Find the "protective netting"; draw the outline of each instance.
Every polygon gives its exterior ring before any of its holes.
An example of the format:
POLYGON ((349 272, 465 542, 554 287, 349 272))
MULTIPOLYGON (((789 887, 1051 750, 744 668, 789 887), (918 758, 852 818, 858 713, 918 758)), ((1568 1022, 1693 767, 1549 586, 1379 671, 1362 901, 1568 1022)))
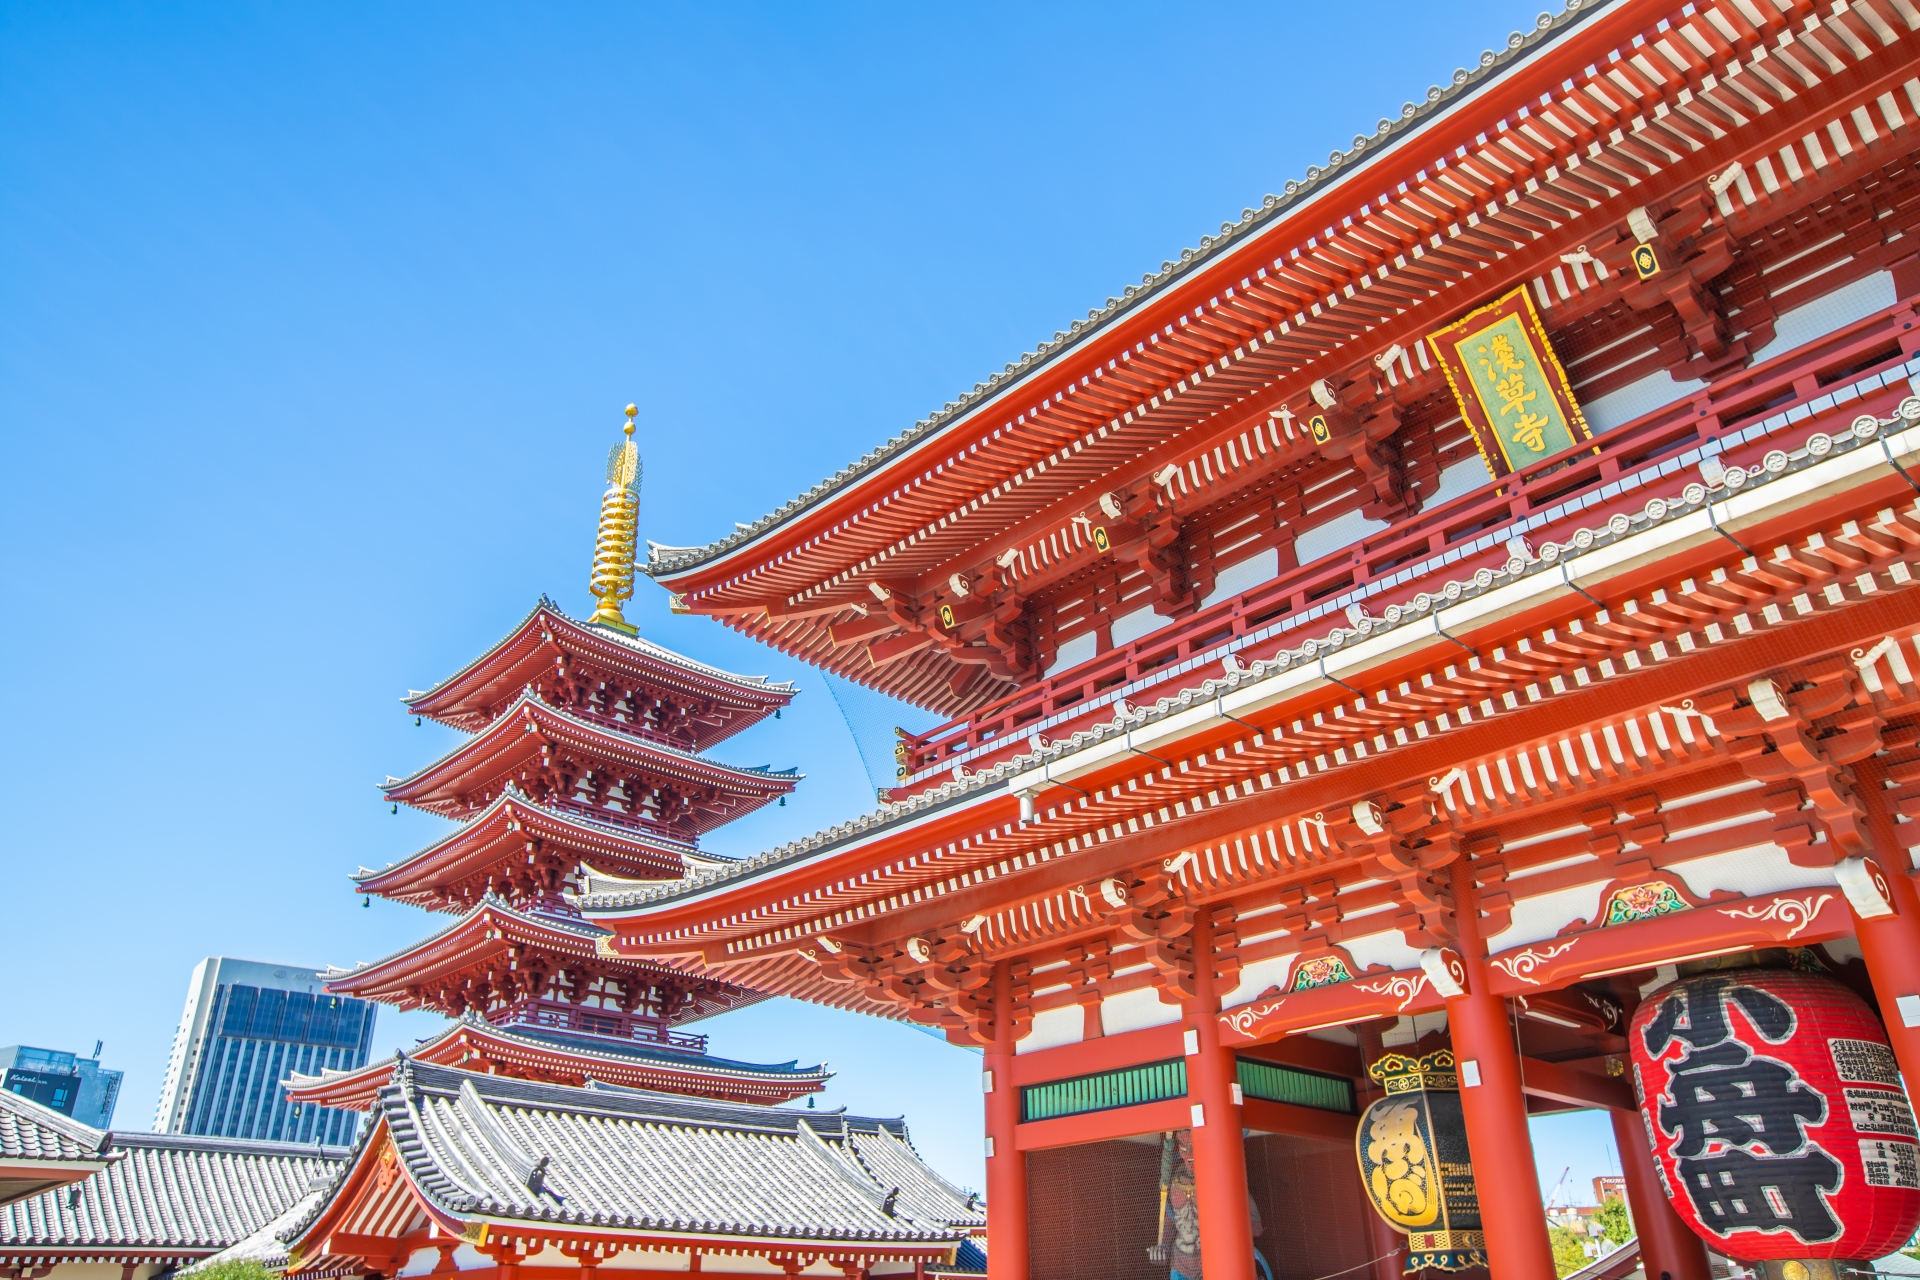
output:
MULTIPOLYGON (((1206 1269, 1200 1244, 1188 1132, 1181 1131, 1030 1152, 1029 1157, 1029 1235, 1032 1280, 1199 1280, 1206 1269)), ((1289 1135, 1252 1134, 1245 1141, 1249 1201, 1260 1280, 1313 1280, 1336 1275, 1371 1280, 1375 1242, 1351 1144, 1289 1135)))
POLYGON ((896 771, 895 745, 899 740, 894 727, 900 726, 917 733, 926 731, 944 722, 940 716, 829 673, 824 678, 854 741, 872 785, 878 790, 899 786, 896 771))

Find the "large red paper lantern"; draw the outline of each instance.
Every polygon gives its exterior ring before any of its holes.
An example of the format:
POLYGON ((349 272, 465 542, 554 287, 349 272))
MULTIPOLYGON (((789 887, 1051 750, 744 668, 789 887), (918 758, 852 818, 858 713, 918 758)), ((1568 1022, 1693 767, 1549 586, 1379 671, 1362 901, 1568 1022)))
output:
POLYGON ((1903 1246, 1920 1224, 1920 1153, 1914 1121, 1883 1026, 1859 996, 1829 978, 1782 968, 1711 971, 1664 987, 1641 1002, 1629 1033, 1635 1086, 1666 1192, 1679 1215, 1716 1250, 1742 1261, 1879 1258, 1903 1246))

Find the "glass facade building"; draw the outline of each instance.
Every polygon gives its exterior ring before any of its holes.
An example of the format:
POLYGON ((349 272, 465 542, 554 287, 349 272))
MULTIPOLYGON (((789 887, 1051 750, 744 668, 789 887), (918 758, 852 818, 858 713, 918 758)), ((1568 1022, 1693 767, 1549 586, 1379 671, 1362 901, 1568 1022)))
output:
POLYGON ((196 968, 169 1065, 155 1126, 161 1132, 344 1145, 353 1139, 360 1117, 357 1112, 289 1102, 282 1084, 291 1073, 315 1075, 326 1069, 353 1070, 368 1063, 377 1008, 368 1001, 327 994, 318 969, 211 957, 196 968))
POLYGON ((110 1127, 124 1073, 117 1070, 102 1070, 99 1061, 101 1045, 97 1042, 91 1059, 73 1053, 26 1046, 0 1047, 0 1088, 19 1095, 101 1130, 110 1127))

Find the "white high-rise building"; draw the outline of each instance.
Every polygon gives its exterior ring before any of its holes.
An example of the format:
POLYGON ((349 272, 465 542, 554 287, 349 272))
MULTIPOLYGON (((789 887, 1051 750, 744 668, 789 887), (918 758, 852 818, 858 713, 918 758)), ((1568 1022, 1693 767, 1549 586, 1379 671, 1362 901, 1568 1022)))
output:
POLYGON ((342 1144, 352 1140, 359 1113, 288 1102, 281 1082, 294 1073, 317 1075, 324 1069, 356 1069, 368 1062, 376 1011, 371 1002, 326 993, 320 969, 211 956, 195 967, 170 1057, 155 1119, 156 1132, 342 1144))

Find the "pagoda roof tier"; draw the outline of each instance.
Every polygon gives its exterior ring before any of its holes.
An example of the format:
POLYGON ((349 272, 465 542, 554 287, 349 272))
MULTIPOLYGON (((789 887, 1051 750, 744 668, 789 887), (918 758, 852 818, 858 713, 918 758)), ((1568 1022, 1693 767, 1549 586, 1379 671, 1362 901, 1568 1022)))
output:
MULTIPOLYGON (((414 1061, 581 1088, 594 1082, 725 1101, 774 1105, 820 1091, 833 1074, 823 1066, 750 1064, 708 1055, 517 1026, 499 1027, 469 1013, 404 1056, 414 1061)), ((393 1074, 395 1059, 386 1059, 352 1071, 329 1070, 313 1075, 290 1075, 285 1092, 292 1101, 366 1112, 393 1074)))
POLYGON ((634 719, 627 731, 647 733, 702 751, 787 705, 798 687, 761 677, 732 674, 693 660, 641 638, 570 618, 544 597, 508 636, 467 666, 426 692, 408 695, 409 711, 473 733, 508 708, 525 688, 557 689, 570 685, 615 683, 662 698, 674 712, 665 723, 650 724, 634 719))
POLYGON ((677 811, 658 821, 642 813, 628 819, 617 810, 600 807, 602 817, 662 827, 691 839, 791 792, 803 775, 796 771, 738 767, 715 762, 675 747, 635 736, 554 708, 529 689, 474 737, 410 777, 385 783, 386 798, 449 817, 463 818, 480 809, 516 780, 529 792, 544 788, 570 799, 590 774, 613 783, 630 778, 671 797, 677 811))
POLYGON ((685 874, 689 858, 704 866, 714 861, 697 854, 694 846, 651 831, 601 821, 584 814, 540 804, 509 783, 497 798, 449 836, 378 872, 364 869, 353 876, 360 892, 440 911, 465 911, 490 891, 515 902, 549 896, 584 867, 634 880, 676 879, 685 874))
MULTIPOLYGON (((1527 288, 1584 404, 1663 371, 1690 382, 1767 345, 1773 321, 1838 283, 1793 271, 1762 276, 1840 229, 1826 201, 1851 183, 1881 186, 1863 134, 1836 162, 1804 138, 1855 126, 1910 77, 1920 34, 1887 0, 1867 0, 1803 22, 1796 7, 1706 0, 1699 4, 1584 4, 1547 19, 1285 188, 930 416, 776 510, 703 547, 652 546, 647 569, 685 611, 707 614, 798 659, 953 717, 1036 687, 1061 628, 1089 625, 1093 575, 1148 576, 1156 596, 1125 591, 1134 608, 1182 618, 1208 593, 1215 561, 1209 522, 1228 498, 1252 489, 1257 513, 1292 536, 1353 512, 1404 526, 1437 494, 1439 468, 1462 458, 1458 411, 1424 339, 1506 290, 1527 288), (1709 219, 1743 272, 1733 349, 1708 358, 1659 327, 1638 295, 1627 216, 1673 218, 1658 235, 1668 253, 1709 219), (1809 240, 1788 245, 1774 232, 1782 221, 1808 228, 1809 240), (1386 462, 1355 444, 1363 420, 1367 449, 1396 442, 1386 462), (1813 181, 1773 179, 1778 166, 1813 181), (1323 415, 1320 443, 1304 428, 1323 415), (1791 85, 1769 76, 1790 63, 1791 85)), ((1369 538, 1348 567, 1358 580, 1400 561, 1369 538)), ((1884 268, 1896 238, 1865 231, 1860 270, 1884 268)), ((1719 256, 1698 261, 1702 286, 1727 270, 1719 256)), ((1323 581, 1305 581, 1290 607, 1318 598, 1323 581)), ((1219 545, 1226 556, 1251 541, 1244 529, 1219 545)))
POLYGON ((451 1016, 527 999, 556 998, 578 1004, 582 996, 617 995, 607 990, 607 983, 618 984, 621 994, 656 988, 670 990, 676 998, 660 1018, 668 1023, 687 1023, 761 999, 757 993, 721 981, 695 976, 654 962, 617 956, 606 949, 607 930, 585 921, 519 910, 490 894, 449 927, 383 959, 325 973, 329 992, 390 1003, 403 1010, 430 1008, 451 1016))

